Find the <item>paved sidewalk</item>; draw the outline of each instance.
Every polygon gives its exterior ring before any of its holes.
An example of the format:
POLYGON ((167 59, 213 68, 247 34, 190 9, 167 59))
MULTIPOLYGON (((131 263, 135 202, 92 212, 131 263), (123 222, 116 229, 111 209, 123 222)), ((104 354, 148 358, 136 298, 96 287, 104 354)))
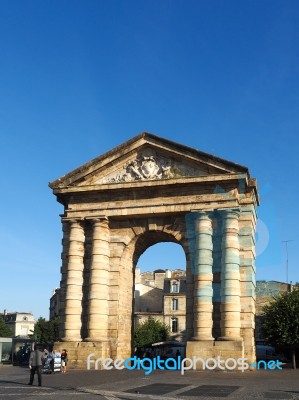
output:
MULTIPOLYGON (((265 399, 299 399, 299 370, 252 371, 240 372, 210 371, 187 371, 183 377, 179 371, 156 371, 147 376, 141 371, 116 370, 106 371, 86 371, 70 370, 65 374, 43 375, 43 388, 34 387, 34 399, 44 398, 47 393, 51 396, 59 393, 59 399, 68 399, 76 397, 84 399, 93 399, 97 398, 108 399, 176 399, 188 400, 221 399, 238 399, 242 400, 265 399)), ((21 398, 30 398, 27 385, 29 377, 29 370, 17 367, 0 367, 0 398, 10 398, 17 399, 18 392, 21 398)))

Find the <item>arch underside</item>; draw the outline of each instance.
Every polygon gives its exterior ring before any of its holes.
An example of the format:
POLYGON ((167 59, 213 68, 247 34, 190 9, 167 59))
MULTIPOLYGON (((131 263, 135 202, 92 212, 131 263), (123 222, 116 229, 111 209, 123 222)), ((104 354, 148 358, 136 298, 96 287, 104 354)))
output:
MULTIPOLYGON (((181 246, 186 256, 186 279, 191 282, 191 278, 189 272, 190 268, 188 267, 189 253, 188 244, 185 235, 185 227, 184 216, 170 217, 160 216, 162 217, 155 217, 155 225, 152 224, 152 218, 150 217, 150 224, 148 218, 131 221, 135 226, 131 226, 134 233, 126 247, 124 248, 119 260, 119 275, 121 291, 119 292, 118 313, 118 347, 120 352, 125 348, 127 352, 132 352, 133 324, 134 296, 134 270, 141 255, 150 247, 158 243, 167 242, 175 243, 181 246), (128 343, 128 331, 132 335, 128 343)), ((191 302, 193 296, 189 296, 191 302)), ((189 290, 192 291, 192 286, 189 290)))

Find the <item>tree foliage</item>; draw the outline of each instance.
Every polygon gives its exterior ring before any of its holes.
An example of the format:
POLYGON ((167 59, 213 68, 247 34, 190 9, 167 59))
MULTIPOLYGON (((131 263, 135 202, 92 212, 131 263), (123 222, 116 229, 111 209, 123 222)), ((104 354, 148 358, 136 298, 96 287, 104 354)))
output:
POLYGON ((295 349, 299 347, 299 289, 296 289, 291 292, 288 292, 276 297, 267 305, 263 309, 264 314, 263 317, 263 329, 265 336, 270 344, 291 350, 293 354, 293 363, 295 368, 295 349))
POLYGON ((154 343, 169 340, 169 326, 157 320, 148 320, 138 325, 135 330, 134 337, 134 346, 138 348, 145 348, 150 346, 154 343))
POLYGON ((13 335, 13 333, 11 329, 5 322, 2 316, 0 314, 0 337, 12 337, 13 335))
POLYGON ((34 330, 31 336, 34 339, 39 343, 48 344, 53 346, 54 342, 59 340, 59 318, 56 318, 52 320, 48 321, 44 318, 40 317, 36 323, 34 329, 34 330))

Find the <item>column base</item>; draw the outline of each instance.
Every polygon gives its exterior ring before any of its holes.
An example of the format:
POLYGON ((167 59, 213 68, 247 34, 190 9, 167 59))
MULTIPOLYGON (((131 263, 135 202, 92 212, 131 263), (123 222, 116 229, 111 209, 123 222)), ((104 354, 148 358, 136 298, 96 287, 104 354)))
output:
POLYGON ((217 341, 243 341, 243 338, 238 336, 221 336, 223 337, 219 337, 218 336, 217 341))
POLYGON ((204 337, 206 336, 195 336, 191 338, 191 341, 213 341, 215 340, 211 335, 210 337, 208 336, 204 337))
POLYGON ((186 358, 188 358, 193 359, 194 355, 196 357, 200 357, 204 359, 209 359, 207 358, 213 357, 214 347, 214 339, 210 340, 194 340, 192 339, 191 341, 187 341, 186 346, 186 358))
MULTIPOLYGON (((88 356, 90 356, 90 364, 89 362, 90 369, 95 369, 95 361, 99 358, 103 359, 108 358, 113 358, 111 352, 111 343, 107 340, 104 342, 100 342, 96 341, 90 342, 85 342, 63 341, 54 343, 54 348, 62 352, 62 349, 66 349, 68 354, 68 362, 67 369, 88 369, 88 356)), ((101 363, 99 362, 97 367, 101 370, 101 363)))
POLYGON ((196 363, 195 368, 198 369, 205 369, 205 365, 208 359, 214 358, 216 361, 219 356, 221 360, 226 360, 230 358, 234 358, 236 360, 244 357, 244 344, 242 339, 240 340, 234 340, 224 341, 212 340, 188 341, 186 344, 186 358, 192 359, 196 357, 201 359, 205 361, 196 363))
POLYGON ((88 337, 84 339, 84 342, 106 342, 109 340, 105 337, 88 337))
POLYGON ((62 340, 60 341, 65 342, 81 342, 82 340, 82 338, 80 337, 76 338, 70 337, 65 337, 60 339, 62 340))

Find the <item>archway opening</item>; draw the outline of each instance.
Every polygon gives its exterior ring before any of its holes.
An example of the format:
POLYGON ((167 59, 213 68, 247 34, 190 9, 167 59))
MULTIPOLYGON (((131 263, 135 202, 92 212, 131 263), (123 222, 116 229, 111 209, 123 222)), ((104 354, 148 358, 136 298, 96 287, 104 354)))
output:
MULTIPOLYGON (((173 242, 159 242, 149 246, 140 256, 135 258, 134 300, 133 301, 133 327, 135 333, 141 325, 150 321, 158 321, 169 328, 169 342, 182 342, 181 353, 183 350, 184 344, 186 340, 186 296, 187 292, 186 275, 186 256, 183 248, 180 244, 173 242)), ((156 356, 154 348, 138 349, 133 339, 134 352, 141 356, 149 353, 156 356)), ((164 355, 171 356, 175 356, 179 348, 169 346, 161 350, 164 355)), ((156 349, 160 355, 161 349, 156 349)))

